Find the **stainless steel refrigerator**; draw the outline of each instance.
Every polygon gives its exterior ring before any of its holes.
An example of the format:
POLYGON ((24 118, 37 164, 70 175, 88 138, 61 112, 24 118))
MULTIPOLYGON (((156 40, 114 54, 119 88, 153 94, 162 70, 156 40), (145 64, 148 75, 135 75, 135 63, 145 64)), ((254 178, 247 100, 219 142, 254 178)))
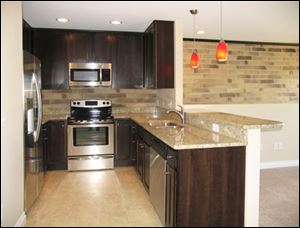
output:
POLYGON ((42 109, 41 86, 41 64, 40 60, 28 52, 24 51, 24 88, 23 86, 24 94, 24 150, 25 172, 25 211, 27 212, 31 207, 39 195, 43 185, 44 174, 43 165, 43 145, 41 133, 42 117, 42 109))

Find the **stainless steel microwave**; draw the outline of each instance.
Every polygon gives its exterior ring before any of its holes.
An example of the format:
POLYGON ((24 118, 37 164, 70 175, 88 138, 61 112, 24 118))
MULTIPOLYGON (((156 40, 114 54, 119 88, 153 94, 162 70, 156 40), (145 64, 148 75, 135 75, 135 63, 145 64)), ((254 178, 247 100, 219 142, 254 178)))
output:
POLYGON ((92 63, 69 63, 69 86, 102 86, 111 87, 112 79, 112 64, 110 63, 94 63, 90 62, 92 63))

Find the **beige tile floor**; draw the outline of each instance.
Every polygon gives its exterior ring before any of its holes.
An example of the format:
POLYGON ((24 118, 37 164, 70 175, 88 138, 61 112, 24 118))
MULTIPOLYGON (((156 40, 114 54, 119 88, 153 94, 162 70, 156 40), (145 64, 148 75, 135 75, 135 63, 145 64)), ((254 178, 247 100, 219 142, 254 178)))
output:
MULTIPOLYGON (((26 226, 125 226, 131 227, 136 226, 162 226, 149 200, 149 197, 137 176, 133 168, 115 168, 114 170, 106 171, 80 172, 53 171, 47 173, 43 190, 39 198, 27 215, 27 222, 26 226)), ((294 168, 261 170, 260 220, 260 226, 276 227, 285 226, 299 226, 299 167, 294 168)))
POLYGON ((26 226, 119 226, 123 227, 146 226, 162 226, 149 200, 149 196, 138 178, 133 168, 115 168, 114 170, 102 171, 80 172, 53 171, 47 172, 44 187, 39 198, 31 209, 27 215, 27 221, 26 226))

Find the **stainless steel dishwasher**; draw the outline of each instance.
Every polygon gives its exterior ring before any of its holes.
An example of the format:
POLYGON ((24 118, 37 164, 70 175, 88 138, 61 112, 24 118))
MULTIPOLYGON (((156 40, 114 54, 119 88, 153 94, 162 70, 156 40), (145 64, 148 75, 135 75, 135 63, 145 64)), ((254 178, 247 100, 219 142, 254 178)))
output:
POLYGON ((165 202, 166 202, 165 198, 166 174, 165 176, 166 166, 166 161, 155 149, 151 147, 150 150, 150 183, 149 190, 150 200, 159 217, 161 222, 164 227, 165 225, 165 219, 166 207, 165 202))

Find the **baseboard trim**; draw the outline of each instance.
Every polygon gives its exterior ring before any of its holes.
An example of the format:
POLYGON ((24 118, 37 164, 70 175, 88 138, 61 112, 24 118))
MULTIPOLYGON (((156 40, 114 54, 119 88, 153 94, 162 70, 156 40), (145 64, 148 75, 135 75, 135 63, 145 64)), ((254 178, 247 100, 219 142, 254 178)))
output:
POLYGON ((25 227, 26 221, 26 216, 25 212, 23 212, 16 223, 14 227, 25 227))
POLYGON ((266 169, 279 168, 290 167, 299 166, 299 160, 287 160, 285 161, 281 161, 271 162, 261 163, 260 165, 260 169, 266 169))

